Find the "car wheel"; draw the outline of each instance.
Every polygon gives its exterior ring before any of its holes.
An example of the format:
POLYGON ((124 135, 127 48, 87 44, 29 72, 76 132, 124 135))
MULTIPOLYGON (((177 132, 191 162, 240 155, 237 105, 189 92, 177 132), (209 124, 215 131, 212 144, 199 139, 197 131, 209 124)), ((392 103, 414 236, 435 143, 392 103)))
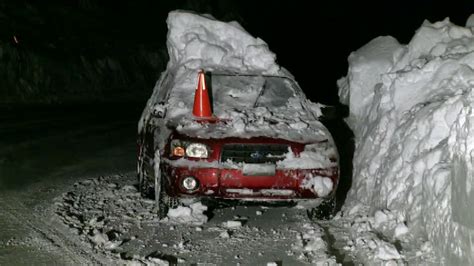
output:
POLYGON ((159 208, 158 209, 158 217, 161 219, 165 218, 170 208, 176 208, 180 205, 180 201, 176 198, 174 197, 170 197, 165 191, 161 191, 158 203, 159 208))
POLYGON ((147 169, 148 167, 144 164, 140 172, 139 173, 139 190, 141 194, 142 197, 150 199, 154 199, 155 195, 154 190, 154 182, 149 178, 150 173, 148 173, 147 169))
POLYGON ((169 208, 168 204, 166 203, 166 199, 165 199, 167 196, 165 192, 161 192, 163 193, 160 193, 160 196, 158 200, 158 218, 161 219, 165 218, 167 215, 169 208))
POLYGON ((337 198, 333 197, 332 198, 326 199, 321 202, 318 206, 308 210, 307 213, 309 218, 313 220, 328 220, 332 218, 335 215, 336 211, 336 199, 337 198))

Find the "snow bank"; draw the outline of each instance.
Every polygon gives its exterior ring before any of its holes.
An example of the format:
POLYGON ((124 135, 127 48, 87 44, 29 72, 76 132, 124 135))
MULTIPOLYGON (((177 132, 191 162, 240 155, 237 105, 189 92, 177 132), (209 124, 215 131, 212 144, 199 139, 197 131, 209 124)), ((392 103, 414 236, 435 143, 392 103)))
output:
POLYGON ((408 233, 419 241, 430 240, 446 264, 474 264, 474 217, 471 206, 474 202, 473 182, 474 144, 474 117, 473 113, 474 87, 474 37, 472 28, 456 26, 447 19, 433 24, 425 21, 408 45, 401 45, 391 37, 378 37, 350 55, 348 76, 338 81, 341 101, 351 107, 348 122, 355 135, 356 148, 354 158, 354 173, 353 182, 346 210, 359 201, 371 206, 372 211, 388 209, 403 216, 408 229, 399 227, 399 233, 408 233))

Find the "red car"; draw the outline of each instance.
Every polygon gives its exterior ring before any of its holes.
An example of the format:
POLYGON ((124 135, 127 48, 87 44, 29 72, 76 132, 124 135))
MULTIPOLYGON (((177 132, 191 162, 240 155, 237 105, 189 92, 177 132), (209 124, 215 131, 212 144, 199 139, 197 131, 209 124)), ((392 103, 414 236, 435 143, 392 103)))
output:
POLYGON ((339 179, 338 154, 331 135, 318 119, 320 107, 308 100, 292 77, 244 73, 209 72, 205 74, 195 72, 195 93, 183 92, 173 80, 175 76, 168 73, 163 76, 158 85, 159 89, 150 99, 140 122, 138 162, 138 177, 142 195, 158 200, 160 217, 166 216, 167 210, 187 200, 232 200, 240 202, 270 202, 303 203, 321 213, 321 206, 334 206, 335 193, 339 179))

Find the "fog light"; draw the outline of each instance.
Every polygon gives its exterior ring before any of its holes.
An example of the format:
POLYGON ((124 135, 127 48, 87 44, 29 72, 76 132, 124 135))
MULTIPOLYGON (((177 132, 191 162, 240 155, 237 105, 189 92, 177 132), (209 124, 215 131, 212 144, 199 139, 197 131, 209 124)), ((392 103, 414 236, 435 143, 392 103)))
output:
POLYGON ((198 187, 198 182, 196 178, 189 176, 191 177, 187 177, 182 180, 182 185, 185 189, 189 191, 193 191, 197 189, 198 187))

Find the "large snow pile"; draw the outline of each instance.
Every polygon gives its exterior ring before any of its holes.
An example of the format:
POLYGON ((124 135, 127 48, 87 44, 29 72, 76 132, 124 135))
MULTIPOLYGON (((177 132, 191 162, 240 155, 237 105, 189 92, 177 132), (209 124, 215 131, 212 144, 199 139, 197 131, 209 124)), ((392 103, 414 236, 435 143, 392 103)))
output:
POLYGON ((268 74, 279 74, 279 68, 275 62, 276 55, 269 50, 267 45, 263 40, 253 37, 248 33, 236 22, 227 23, 218 21, 209 16, 207 17, 182 11, 174 11, 169 14, 167 22, 169 28, 167 41, 168 51, 170 57, 169 66, 184 66, 190 69, 198 69, 203 67, 210 68, 216 67, 219 68, 224 65, 237 71, 247 70, 245 72, 264 72, 268 74))
POLYGON ((393 37, 378 37, 350 55, 348 76, 339 81, 341 101, 350 107, 349 123, 355 134, 354 175, 352 188, 349 193, 347 208, 353 207, 361 202, 370 206, 373 214, 382 209, 390 210, 407 225, 407 234, 419 242, 430 241, 444 263, 456 265, 474 264, 474 214, 471 208, 474 203, 474 173, 473 169, 474 157, 474 69, 474 37, 472 23, 465 27, 456 26, 448 20, 432 23, 425 21, 408 45, 401 45, 393 37))
POLYGON ((327 131, 317 119, 321 114, 320 106, 303 99, 295 89, 290 95, 284 91, 297 85, 290 73, 275 63, 276 56, 264 41, 249 34, 236 22, 220 22, 211 17, 180 11, 174 11, 169 13, 167 21, 168 27, 167 47, 170 58, 166 69, 157 84, 140 121, 139 130, 143 128, 143 123, 156 108, 166 108, 166 121, 183 134, 204 138, 221 138, 233 136, 248 137, 265 136, 303 142, 313 142, 326 139, 327 131), (211 124, 197 123, 192 114, 194 96, 200 68, 212 73, 235 73, 255 76, 236 77, 227 79, 212 76, 212 91, 217 91, 212 99, 215 115, 221 119, 221 123, 211 124), (156 105, 158 99, 167 88, 171 88, 165 106, 156 105), (264 101, 263 89, 272 86, 278 90, 269 97, 269 101, 264 101), (262 106, 257 106, 257 98, 263 102, 262 106), (278 98, 282 93, 284 102, 279 102, 278 98), (261 75, 274 76, 265 78, 261 75))

